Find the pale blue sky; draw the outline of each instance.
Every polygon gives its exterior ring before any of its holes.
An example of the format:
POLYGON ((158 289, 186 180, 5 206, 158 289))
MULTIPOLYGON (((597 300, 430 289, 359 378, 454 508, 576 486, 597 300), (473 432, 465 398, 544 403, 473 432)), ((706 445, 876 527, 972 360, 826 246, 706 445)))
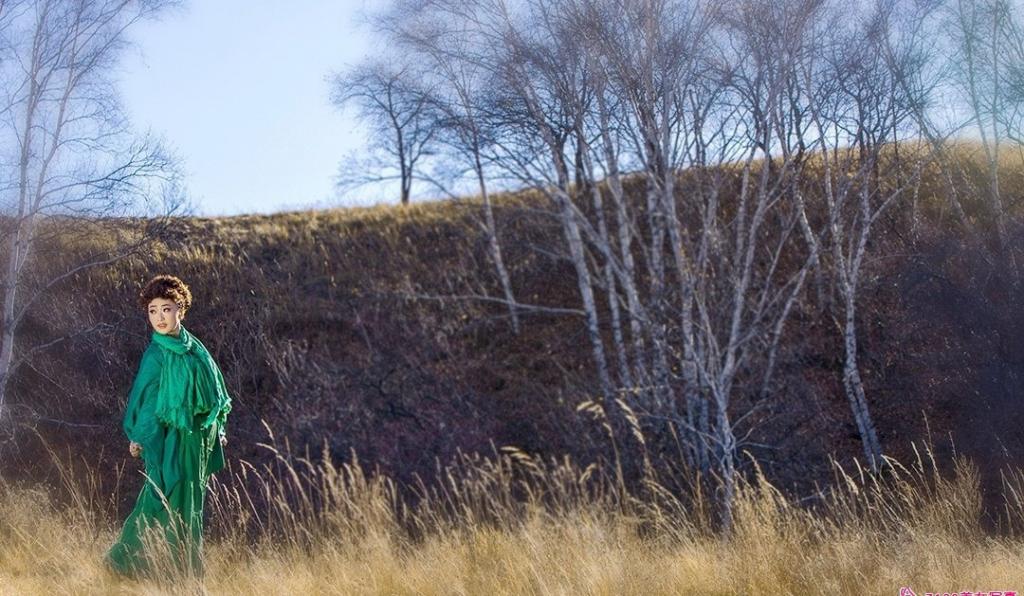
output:
POLYGON ((137 47, 123 57, 120 90, 134 127, 140 132, 148 129, 164 138, 183 160, 187 186, 200 215, 227 215, 357 203, 359 199, 335 197, 333 180, 343 156, 366 142, 357 122, 330 104, 328 75, 358 61, 371 50, 373 35, 360 22, 360 13, 380 5, 381 0, 295 0, 288 2, 265 0, 191 0, 158 21, 141 23, 131 33, 137 47))

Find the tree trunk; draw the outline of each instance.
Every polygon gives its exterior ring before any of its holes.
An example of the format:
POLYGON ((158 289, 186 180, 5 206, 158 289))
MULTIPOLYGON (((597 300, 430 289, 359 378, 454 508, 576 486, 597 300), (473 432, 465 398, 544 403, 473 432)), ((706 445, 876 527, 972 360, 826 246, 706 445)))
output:
MULTIPOLYGON (((683 243, 683 237, 675 200, 675 170, 665 165, 663 169, 664 180, 662 186, 663 190, 662 205, 676 272, 680 287, 679 321, 683 338, 683 352, 679 362, 683 379, 683 397, 687 418, 686 435, 690 444, 694 462, 702 470, 707 470, 707 435, 699 432, 696 415, 701 409, 699 402, 705 399, 701 396, 697 372, 693 315, 693 304, 694 284, 691 265, 688 261, 683 243)), ((702 407, 706 410, 706 404, 702 407)))
POLYGON ((721 476, 723 492, 720 504, 720 511, 723 534, 729 535, 733 527, 733 504, 735 496, 736 474, 734 455, 735 445, 735 438, 727 410, 728 398, 719 392, 723 389, 716 389, 716 434, 718 445, 720 449, 718 456, 719 472, 721 476))
POLYGON ((484 207, 485 224, 491 256, 496 268, 508 308, 513 327, 514 333, 518 335, 520 331, 520 327, 515 298, 512 289, 510 278, 504 263, 490 199, 478 151, 474 151, 474 160, 480 192, 484 207))
POLYGON ((646 194, 647 200, 648 222, 651 236, 649 250, 650 287, 651 317, 649 324, 652 336, 654 385, 652 393, 656 404, 661 411, 671 405, 671 392, 668 385, 669 377, 669 367, 667 353, 664 300, 665 288, 665 269, 663 257, 665 234, 664 211, 658 204, 662 198, 652 173, 648 172, 646 194))
POLYGON ((633 238, 631 230, 631 224, 621 179, 617 164, 618 160, 610 133, 609 117, 602 93, 596 94, 600 120, 600 131, 605 160, 608 165, 608 184, 611 196, 615 206, 617 237, 625 279, 621 281, 626 296, 631 340, 634 381, 639 384, 647 381, 649 377, 646 364, 647 354, 644 327, 642 323, 643 311, 636 283, 636 267, 632 252, 633 238))
POLYGON ((6 393, 13 357, 14 333, 15 328, 14 321, 15 294, 17 277, 15 266, 17 259, 17 247, 19 234, 15 234, 11 241, 11 250, 5 274, 3 311, 0 315, 2 319, 2 329, 0 329, 0 421, 2 421, 5 413, 6 393))
POLYGON ((577 281, 586 316, 587 331, 591 343, 592 353, 601 388, 605 398, 610 400, 615 396, 609 373, 599 326, 599 320, 590 272, 587 264, 584 245, 570 197, 564 188, 557 188, 554 193, 559 203, 562 226, 570 251, 570 255, 577 274, 577 281))
MULTIPOLYGON (((621 382, 620 386, 631 387, 635 386, 631 371, 622 330, 620 308, 617 289, 611 256, 614 255, 610 240, 600 187, 594 180, 593 168, 590 162, 589 148, 582 142, 580 151, 584 152, 581 157, 584 162, 584 170, 589 180, 588 185, 592 196, 593 204, 598 223, 598 230, 599 240, 603 245, 602 250, 606 255, 603 271, 605 284, 607 288, 607 299, 610 312, 614 346, 618 362, 619 374, 621 382)), ((627 403, 631 403, 634 397, 631 393, 627 393, 626 398, 627 403)))
POLYGON ((881 464, 882 449, 870 414, 862 381, 857 364, 857 342, 855 326, 855 311, 849 297, 846 301, 846 312, 844 330, 844 342, 845 354, 843 383, 862 442, 864 453, 870 468, 873 472, 877 472, 881 464))

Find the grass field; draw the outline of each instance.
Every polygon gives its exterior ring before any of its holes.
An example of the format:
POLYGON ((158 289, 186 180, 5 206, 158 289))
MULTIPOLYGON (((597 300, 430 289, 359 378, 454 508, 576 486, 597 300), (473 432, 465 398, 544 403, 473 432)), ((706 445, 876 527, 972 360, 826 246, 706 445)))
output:
POLYGON ((386 477, 365 475, 357 463, 333 464, 279 453, 276 465, 258 469, 244 465, 222 475, 211 487, 205 577, 123 581, 105 571, 100 557, 115 537, 116 521, 103 514, 103 495, 90 494, 87 483, 66 483, 67 500, 57 505, 44 490, 0 485, 0 594, 829 594, 897 594, 904 585, 918 593, 1024 590, 1024 513, 1019 472, 1004 475, 1005 503, 996 532, 983 530, 976 468, 959 458, 941 475, 930 451, 926 451, 907 468, 892 460, 883 478, 835 467, 836 487, 799 507, 762 479, 743 486, 735 505, 735 526, 729 534, 711 529, 711 516, 696 499, 683 502, 659 490, 657 478, 648 478, 644 496, 625 493, 598 469, 580 469, 569 461, 543 463, 513 453, 489 458, 467 458, 448 469, 446 484, 421 489, 415 506, 386 477))

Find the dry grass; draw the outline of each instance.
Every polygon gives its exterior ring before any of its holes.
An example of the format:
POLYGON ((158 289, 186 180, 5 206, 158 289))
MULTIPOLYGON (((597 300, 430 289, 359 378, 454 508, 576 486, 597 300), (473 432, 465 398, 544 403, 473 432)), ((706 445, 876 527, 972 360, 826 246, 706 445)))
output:
POLYGON ((1007 475, 1003 532, 998 537, 982 531, 977 471, 967 460, 956 460, 949 476, 940 475, 929 450, 908 468, 894 461, 882 478, 836 467, 834 488, 821 492, 813 507, 799 507, 758 475, 742 485, 736 502, 734 531, 728 536, 706 530, 711 520, 699 518, 693 503, 681 501, 658 489, 657 478, 648 478, 644 497, 626 493, 608 476, 593 467, 582 469, 570 461, 540 462, 512 450, 492 457, 465 456, 443 470, 444 484, 419 488, 416 498, 403 497, 389 478, 365 474, 357 461, 341 464, 291 455, 267 444, 276 461, 259 469, 244 463, 222 474, 211 490, 205 580, 178 579, 173 582, 120 580, 103 569, 100 558, 115 536, 115 526, 87 508, 99 501, 88 484, 69 485, 67 504, 57 505, 44 489, 0 485, 0 594, 392 594, 892 594, 909 584, 920 594, 929 591, 1023 589, 1024 572, 1020 473, 1007 475))
MULTIPOLYGON (((627 494, 614 480, 614 472, 567 461, 543 462, 511 449, 489 458, 465 457, 437 475, 443 483, 419 488, 420 498, 414 501, 385 476, 367 475, 358 463, 296 457, 269 444, 272 464, 256 467, 240 462, 218 476, 208 500, 210 518, 205 581, 124 581, 107 573, 99 561, 118 530, 110 495, 100 491, 98 478, 112 473, 65 464, 64 486, 56 488, 13 486, 0 478, 0 594, 330 594, 826 594, 894 594, 905 584, 923 596, 926 591, 1024 590, 1024 472, 1006 471, 1000 535, 983 532, 977 471, 967 461, 956 461, 950 474, 942 477, 928 451, 904 467, 895 462, 881 480, 836 465, 830 488, 801 506, 757 476, 741 486, 736 504, 734 531, 729 537, 707 530, 714 525, 703 499, 672 497, 658 478, 649 478, 642 494, 627 494)), ((181 236, 193 242, 158 244, 151 258, 213 287, 266 289, 267 275, 302 281, 301 291, 254 296, 253 301, 279 308, 267 321, 321 321, 318 309, 337 308, 338 299, 396 290, 407 272, 424 270, 422 262, 458 263, 435 256, 462 253, 474 230, 463 212, 443 202, 398 209, 383 207, 220 219, 182 219, 181 236), (298 302, 310 292, 324 302, 298 302)), ((90 285, 110 292, 95 298, 97 304, 115 304, 150 272, 152 261, 130 259, 119 268, 90 272, 90 285)), ((249 293, 212 297, 209 319, 226 321, 225 330, 235 329, 235 305, 249 293)), ((929 191, 923 210, 946 210, 941 193, 929 191)), ((118 490, 133 493, 141 483, 131 471, 118 490)), ((246 351, 233 360, 262 362, 246 351)), ((1006 167, 1017 168, 1016 156, 1006 152, 1006 167)), ((230 345, 211 333, 212 344, 230 345)))

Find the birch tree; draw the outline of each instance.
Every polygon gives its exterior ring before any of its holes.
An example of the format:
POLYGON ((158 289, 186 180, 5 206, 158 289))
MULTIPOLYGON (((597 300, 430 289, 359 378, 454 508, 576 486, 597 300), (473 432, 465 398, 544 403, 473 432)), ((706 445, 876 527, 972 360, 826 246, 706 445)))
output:
MULTIPOLYGON (((444 61, 449 82, 470 71, 487 83, 460 106, 459 115, 486 116, 487 143, 482 147, 492 171, 543 194, 559 224, 567 261, 571 264, 594 370, 594 389, 616 429, 658 439, 680 430, 689 467, 718 477, 723 528, 730 528, 741 452, 755 423, 759 402, 770 401, 777 386, 772 379, 789 318, 802 302, 809 273, 814 271, 821 310, 829 306, 829 281, 837 287, 846 355, 844 386, 873 463, 881 460, 856 359, 857 296, 872 228, 915 176, 895 185, 882 182, 892 162, 885 148, 927 98, 907 92, 916 65, 886 43, 885 6, 844 21, 840 4, 811 0, 769 3, 735 0, 725 4, 686 0, 430 0, 403 4, 393 33, 444 61)), ((651 454, 643 436, 638 447, 645 467, 651 454)))
MULTIPOLYGON (((431 89, 429 101, 434 107, 433 113, 438 120, 432 127, 438 145, 451 149, 453 160, 467 164, 482 204, 482 218, 477 220, 486 239, 491 259, 495 267, 514 332, 520 332, 519 309, 501 247, 487 174, 487 148, 495 134, 484 94, 488 92, 489 74, 482 65, 466 58, 473 51, 469 31, 460 36, 445 34, 444 24, 426 20, 417 22, 415 27, 406 27, 407 15, 417 10, 418 3, 399 3, 388 13, 377 20, 378 28, 397 42, 402 49, 404 61, 418 64, 418 71, 427 80, 419 86, 431 89)), ((452 198, 458 198, 443 182, 431 180, 452 198)))
POLYGON ((437 119, 431 112, 430 90, 421 88, 416 83, 422 80, 405 68, 379 60, 372 60, 333 77, 332 100, 338 108, 354 102, 361 118, 373 131, 374 148, 379 154, 370 153, 369 157, 349 156, 340 166, 339 185, 344 188, 356 188, 370 183, 397 180, 399 184, 399 198, 402 205, 409 204, 413 184, 423 160, 432 153, 437 119))
POLYGON ((1021 112, 1024 105, 1024 32, 1014 3, 1007 0, 956 0, 950 10, 951 31, 956 45, 953 62, 956 80, 964 99, 971 128, 979 137, 987 168, 985 196, 991 208, 1001 251, 1007 252, 1016 278, 1018 265, 1014 253, 1010 251, 1007 227, 1006 199, 1000 181, 1000 157, 1007 139, 1021 140, 1021 112))
POLYGON ((886 142, 890 131, 899 130, 914 114, 914 98, 906 95, 896 73, 905 73, 913 65, 903 64, 896 70, 886 56, 890 19, 885 11, 892 8, 882 5, 871 11, 851 15, 848 8, 843 8, 841 18, 837 8, 818 30, 823 41, 802 65, 803 90, 806 96, 814 131, 811 136, 822 167, 820 196, 825 200, 826 223, 821 235, 832 261, 836 285, 840 298, 837 322, 844 348, 843 384, 869 468, 877 473, 883 464, 883 450, 870 409, 858 359, 858 295, 865 282, 864 265, 871 236, 880 218, 912 186, 918 184, 924 162, 923 153, 909 146, 909 176, 897 176, 897 168, 906 167, 895 159, 896 144, 886 142))
MULTIPOLYGON (((68 338, 62 337, 27 345, 17 333, 30 311, 61 282, 82 271, 114 262, 146 244, 146 233, 108 236, 123 237, 53 275, 34 265, 41 247, 54 237, 95 234, 115 216, 136 213, 148 204, 151 210, 163 199, 178 196, 164 194, 177 183, 173 162, 153 139, 132 137, 118 104, 112 77, 119 55, 128 42, 127 33, 137 22, 157 15, 171 2, 116 0, 83 1, 65 0, 34 0, 0 5, 0 16, 3 20, 0 71, 3 93, 2 133, 6 184, 0 201, 6 226, 3 251, 2 308, 0 315, 0 406, 2 410, 12 374, 35 353, 68 338)), ((88 333, 91 329, 79 329, 76 334, 88 333)))

